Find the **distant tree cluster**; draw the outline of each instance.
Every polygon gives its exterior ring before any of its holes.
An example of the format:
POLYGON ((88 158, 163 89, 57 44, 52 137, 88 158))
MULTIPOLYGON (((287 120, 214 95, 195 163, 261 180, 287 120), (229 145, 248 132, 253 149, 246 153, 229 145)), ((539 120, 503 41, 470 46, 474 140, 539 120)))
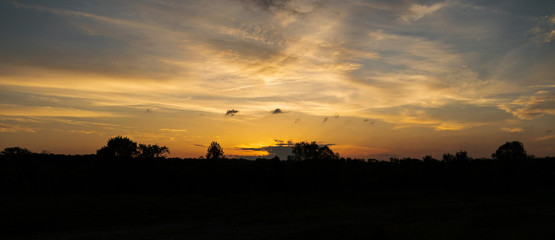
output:
POLYGON ((447 153, 443 154, 442 159, 445 162, 463 162, 471 160, 471 159, 466 151, 461 150, 453 155, 449 153, 447 153))
POLYGON ((98 150, 99 155, 60 155, 45 153, 33 153, 25 148, 9 147, 0 152, 0 188, 5 193, 77 193, 81 192, 100 193, 146 193, 150 194, 229 193, 285 191, 298 192, 325 191, 379 191, 404 190, 475 191, 482 192, 539 189, 555 189, 555 158, 537 158, 527 155, 521 142, 508 142, 500 146, 493 155, 494 159, 471 159, 465 150, 453 154, 445 153, 442 160, 437 160, 428 155, 422 159, 406 158, 395 158, 385 161, 342 158, 326 146, 319 146, 314 142, 298 142, 291 147, 293 155, 283 162, 277 158, 252 161, 244 159, 225 159, 222 146, 214 141, 207 148, 206 157, 187 159, 175 158, 156 160, 170 151, 165 146, 138 144, 125 137, 119 136, 110 139, 106 145, 98 150))
POLYGON ((213 141, 207 149, 206 158, 181 159, 177 158, 157 160, 168 149, 162 146, 138 144, 125 137, 118 136, 109 140, 98 152, 111 157, 88 155, 77 156, 33 153, 26 149, 17 147, 7 148, 0 152, 0 188, 5 193, 122 193, 175 194, 204 193, 208 194, 281 191, 290 192, 339 191, 385 191, 408 190, 501 192, 506 191, 527 191, 531 189, 555 189, 555 158, 536 158, 526 155, 521 142, 509 142, 503 145, 494 153, 495 159, 471 159, 465 151, 445 155, 442 161, 426 155, 423 159, 405 158, 393 158, 387 161, 341 158, 326 146, 319 146, 314 142, 300 142, 292 146, 293 155, 286 161, 275 159, 260 159, 253 161, 242 159, 225 159, 222 146, 213 141))
POLYGON ((152 145, 138 144, 126 137, 121 136, 117 136, 112 138, 108 140, 107 145, 98 150, 97 151, 97 156, 104 158, 125 158, 123 159, 139 157, 140 158, 156 158, 165 157, 170 154, 168 147, 164 146, 160 146, 156 144, 152 145))
POLYGON ((0 157, 4 159, 10 159, 23 157, 31 155, 32 153, 31 151, 25 148, 17 147, 7 147, 9 148, 5 148, 1 153, 0 151, 0 157))
POLYGON ((309 161, 318 159, 329 160, 339 159, 339 154, 335 153, 327 146, 320 147, 314 142, 299 142, 292 147, 292 151, 293 155, 289 156, 288 160, 300 161, 307 160, 309 161))
MULTIPOLYGON (((126 137, 118 136, 109 139, 106 145, 99 149, 96 154, 100 158, 118 158, 122 159, 137 158, 164 158, 168 156, 170 152, 168 147, 155 144, 139 144, 126 137)), ((327 146, 320 147, 316 142, 298 142, 293 145, 292 149, 292 155, 288 156, 288 161, 336 160, 341 160, 339 154, 334 152, 327 146)), ((518 141, 512 141, 501 145, 492 155, 492 160, 499 160, 503 162, 520 162, 535 157, 527 154, 522 143, 518 141)), ((13 159, 22 158, 36 154, 25 148, 17 147, 6 147, 0 154, 0 159, 13 159)), ((447 163, 466 162, 472 160, 466 151, 462 150, 454 154, 448 153, 443 154, 441 161, 447 163)), ((217 142, 213 141, 207 148, 206 159, 221 159, 225 158, 223 149, 217 142)), ((401 159, 397 158, 390 158, 388 162, 393 163, 421 161, 417 159, 405 158, 401 159)), ((438 162, 438 160, 429 155, 422 158, 422 162, 438 162)), ((377 160, 369 158, 368 162, 376 162, 377 160)), ((47 151, 38 155, 48 155, 47 151)))

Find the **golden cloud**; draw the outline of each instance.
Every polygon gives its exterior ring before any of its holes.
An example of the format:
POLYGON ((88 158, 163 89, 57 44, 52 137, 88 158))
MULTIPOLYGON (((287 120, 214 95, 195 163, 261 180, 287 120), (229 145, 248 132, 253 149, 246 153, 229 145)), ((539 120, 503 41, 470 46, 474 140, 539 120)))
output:
POLYGON ((507 112, 512 114, 516 117, 527 120, 535 119, 543 117, 545 115, 555 115, 555 94, 551 92, 546 91, 538 91, 531 96, 527 97, 522 97, 516 100, 509 104, 500 105, 499 107, 507 112))
POLYGON ((508 132, 512 133, 516 133, 523 132, 524 130, 523 128, 517 127, 512 127, 514 128, 508 127, 503 127, 502 130, 508 132))

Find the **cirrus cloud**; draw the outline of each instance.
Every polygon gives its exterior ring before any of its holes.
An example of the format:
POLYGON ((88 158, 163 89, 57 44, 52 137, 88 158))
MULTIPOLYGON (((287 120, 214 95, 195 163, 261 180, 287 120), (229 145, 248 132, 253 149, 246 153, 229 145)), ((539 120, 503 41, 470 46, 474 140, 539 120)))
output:
POLYGON ((541 90, 528 97, 522 97, 516 100, 509 104, 501 105, 500 108, 512 114, 516 117, 522 119, 528 120, 540 118, 546 115, 555 115, 555 93, 548 91, 541 90))

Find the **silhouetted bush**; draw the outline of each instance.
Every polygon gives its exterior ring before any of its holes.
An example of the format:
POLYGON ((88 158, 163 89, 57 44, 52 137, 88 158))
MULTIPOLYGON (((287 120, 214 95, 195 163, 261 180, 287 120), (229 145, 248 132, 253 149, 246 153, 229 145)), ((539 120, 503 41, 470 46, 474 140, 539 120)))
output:
POLYGON ((210 145, 207 150, 206 159, 219 159, 224 157, 224 152, 222 148, 217 142, 213 141, 210 145))

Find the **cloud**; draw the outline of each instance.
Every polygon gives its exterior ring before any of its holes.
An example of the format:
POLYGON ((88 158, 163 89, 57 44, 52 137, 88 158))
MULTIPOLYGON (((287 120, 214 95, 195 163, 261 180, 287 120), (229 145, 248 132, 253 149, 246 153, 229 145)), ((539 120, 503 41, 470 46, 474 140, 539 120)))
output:
POLYGON ((260 9, 264 11, 270 12, 283 11, 292 14, 305 14, 313 11, 317 8, 321 7, 325 4, 320 0, 240 0, 244 5, 248 7, 253 6, 260 9))
POLYGON ((277 156, 282 160, 284 160, 288 158, 286 157, 292 154, 292 148, 295 144, 291 141, 286 141, 275 139, 274 140, 274 144, 268 146, 256 147, 237 147, 236 150, 246 151, 259 153, 258 157, 262 157, 271 158, 277 156))
POLYGON ((108 128, 123 127, 121 126, 122 125, 99 122, 81 121, 75 120, 61 119, 56 120, 65 124, 77 125, 84 126, 98 126, 108 128))
POLYGON ((12 104, 0 104, 1 115, 10 116, 21 116, 50 117, 78 117, 82 118, 91 117, 120 117, 125 115, 119 114, 107 112, 95 111, 79 109, 67 107, 36 106, 24 106, 12 104))
POLYGON ((10 133, 21 132, 34 133, 38 131, 37 129, 33 128, 25 127, 17 125, 6 124, 0 123, 0 133, 10 133))
POLYGON ((275 9, 285 9, 287 5, 287 3, 291 1, 289 0, 241 0, 242 3, 256 6, 263 10, 269 11, 275 9))
POLYGON ((53 8, 37 5, 33 5, 21 3, 17 1, 11 1, 9 2, 18 7, 38 10, 39 11, 43 11, 61 15, 64 15, 80 17, 91 18, 96 20, 103 21, 114 24, 129 26, 134 27, 145 27, 145 26, 132 21, 128 21, 115 18, 106 17, 84 12, 64 9, 53 8))
POLYGON ((226 114, 224 115, 229 116, 233 116, 239 112, 238 110, 233 109, 231 110, 227 110, 226 114))
POLYGON ((404 15, 401 16, 400 19, 406 22, 412 22, 417 21, 425 16, 430 15, 434 13, 446 5, 444 2, 440 2, 442 3, 437 3, 428 6, 415 3, 412 3, 410 7, 408 12, 404 15))
POLYGON ((277 146, 289 146, 289 147, 294 145, 293 141, 291 140, 286 141, 278 139, 274 139, 274 145, 277 146))
POLYGON ((533 41, 538 44, 543 44, 550 43, 554 38, 555 40, 555 15, 551 16, 546 16, 538 19, 536 24, 529 32, 531 36, 533 41))
POLYGON ((376 123, 372 120, 368 119, 364 119, 363 121, 369 123, 370 125, 374 125, 376 123))
POLYGON ((470 128, 471 127, 478 125, 476 124, 463 123, 451 122, 440 122, 435 126, 435 130, 442 131, 458 131, 470 128))
MULTIPOLYGON (((184 53, 182 48, 178 48, 175 44, 175 38, 186 39, 188 34, 158 24, 154 21, 146 21, 127 14, 114 16, 100 8, 91 8, 65 3, 64 8, 60 8, 58 3, 44 2, 39 5, 26 4, 15 1, 8 1, 12 6, 0 6, 7 11, 0 11, 0 21, 10 20, 18 23, 14 28, 23 30, 16 34, 9 34, 0 39, 0 44, 9 46, 20 45, 26 46, 25 51, 20 51, 18 47, 1 49, 0 62, 4 65, 0 71, 11 72, 22 66, 93 73, 102 75, 119 76, 137 79, 142 78, 168 79, 182 71, 178 67, 159 62, 158 58, 162 55, 166 58, 173 58, 184 53), (175 47, 170 52, 166 47, 170 45, 175 47), (31 12, 42 12, 45 14, 37 14, 31 12), (70 9, 80 9, 80 11, 70 9)), ((138 4, 126 4, 125 9, 136 12, 143 10, 139 9, 138 4)), ((106 3, 106 9, 115 7, 119 3, 106 3)), ((144 13, 158 19, 163 19, 151 15, 155 12, 144 13)), ((164 19, 171 18, 169 13, 164 19)))
POLYGON ((272 111, 272 114, 279 114, 284 113, 280 108, 276 108, 276 109, 272 111))
POLYGON ((430 128, 439 131, 459 131, 501 121, 507 119, 507 114, 494 107, 485 107, 469 106, 457 103, 452 103, 441 107, 427 108, 416 106, 406 106, 369 110, 365 116, 375 119, 366 121, 378 121, 388 123, 395 129, 414 128, 430 128))
POLYGON ((173 129, 163 128, 158 130, 168 132, 173 132, 177 133, 181 132, 184 133, 189 131, 185 129, 173 129))
MULTIPOLYGON (((132 82, 125 82, 121 79, 106 79, 110 84, 119 82, 118 86, 110 86, 93 77, 80 81, 83 89, 98 91, 119 91, 134 94, 128 98, 130 103, 139 98, 146 103, 152 101, 182 109, 207 111, 214 112, 228 101, 232 101, 245 112, 264 108, 257 99, 272 101, 289 110, 300 110, 309 114, 320 115, 341 109, 351 116, 359 113, 360 105, 379 107, 417 102, 441 102, 437 99, 452 97, 439 91, 429 95, 430 90, 436 90, 440 80, 428 75, 440 69, 448 69, 448 65, 456 64, 446 45, 420 36, 404 36, 393 27, 391 32, 382 31, 383 41, 367 39, 368 27, 355 36, 346 36, 339 33, 360 16, 348 16, 350 1, 345 6, 335 9, 336 13, 323 9, 312 15, 294 20, 295 26, 283 26, 275 21, 291 18, 287 15, 266 16, 246 11, 230 3, 229 9, 218 18, 205 17, 197 18, 188 14, 176 15, 173 11, 129 6, 143 12, 149 21, 129 17, 120 22, 109 14, 97 12, 91 16, 83 13, 65 12, 70 10, 46 8, 65 17, 84 17, 124 29, 132 35, 129 39, 121 38, 122 43, 130 42, 128 47, 112 46, 120 53, 120 49, 136 49, 137 54, 130 63, 145 63, 158 66, 164 70, 151 69, 152 71, 177 78, 164 83, 154 79, 142 79, 132 82), (165 26, 158 26, 157 22, 183 22, 183 28, 169 28, 165 26), (359 88, 350 84, 352 79, 366 84, 367 88, 359 88), (156 34, 158 28, 168 32, 167 39, 164 34, 156 34), (137 43, 138 36, 148 36, 147 40, 137 43), (386 66, 385 73, 380 69, 371 69, 374 66, 386 66), (370 44, 380 44, 380 48, 372 48, 370 44), (414 71, 424 71, 419 76, 415 76, 414 71), (176 29, 187 29, 187 31, 175 33, 176 29), (235 21, 219 21, 220 17, 235 21), (363 80, 358 74, 369 78, 363 80), (171 53, 164 49, 175 49, 171 53), (415 46, 408 49, 402 46, 415 46), (173 74, 176 69, 183 70, 173 74), (163 84, 145 84, 152 82, 163 84)), ((307 5, 318 5, 316 1, 245 1, 262 8, 275 8, 296 6, 303 2, 307 5)), ((95 96, 98 100, 112 104, 121 104, 120 100, 114 97, 104 99, 100 96, 95 96)), ((220 8, 209 2, 205 5, 186 7, 178 5, 183 11, 202 6, 220 8)), ((133 67, 124 66, 120 69, 137 69, 141 71, 149 69, 137 64, 133 67)), ((51 84, 73 89, 59 80, 51 84)), ((94 55, 100 60, 109 57, 94 55)), ((108 35, 107 39, 120 39, 108 35)))
POLYGON ((537 141, 543 141, 548 140, 555 139, 555 135, 550 135, 542 137, 541 137, 534 139, 537 141))
POLYGON ((527 120, 535 119, 543 117, 545 115, 555 115, 555 93, 548 91, 541 90, 528 97, 522 97, 516 100, 509 104, 500 105, 499 107, 507 112, 512 114, 516 117, 527 120))
POLYGON ((512 127, 514 128, 508 127, 503 127, 502 130, 506 132, 515 133, 519 133, 524 131, 524 129, 519 127, 512 127))
POLYGON ((101 135, 106 135, 104 134, 106 133, 97 131, 91 130, 71 130, 68 132, 79 134, 92 135, 90 134, 101 135))

